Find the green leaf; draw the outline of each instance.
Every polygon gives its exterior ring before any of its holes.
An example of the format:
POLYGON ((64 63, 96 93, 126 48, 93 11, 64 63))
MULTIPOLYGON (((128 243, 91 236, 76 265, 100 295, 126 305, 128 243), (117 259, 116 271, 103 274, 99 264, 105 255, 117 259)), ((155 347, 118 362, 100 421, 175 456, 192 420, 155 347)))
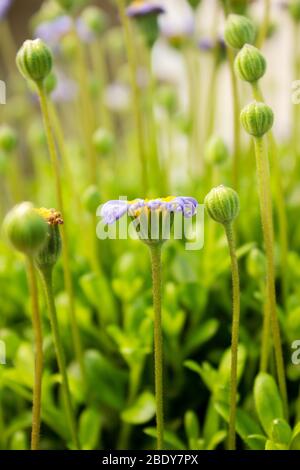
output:
POLYGON ((245 439, 245 443, 249 446, 248 447, 254 450, 264 450, 266 445, 266 442, 267 440, 265 436, 260 434, 253 434, 255 435, 250 435, 245 439))
POLYGON ((296 426, 294 428, 293 432, 290 446, 290 450, 300 450, 300 422, 298 422, 296 426))
POLYGON ((133 405, 127 408, 122 412, 121 416, 122 420, 128 423, 136 425, 144 424, 151 420, 155 415, 156 409, 156 405, 155 398, 153 394, 147 391, 145 391, 138 397, 133 405))
MULTIPOLYGON (((238 408, 237 410, 236 425, 236 431, 242 439, 246 442, 249 435, 261 435, 261 429, 254 419, 242 409, 238 408)), ((217 410, 223 418, 228 422, 229 420, 229 407, 227 404, 220 402, 215 402, 215 406, 217 410)))
POLYGON ((101 420, 99 411, 93 408, 88 408, 82 412, 79 421, 79 438, 81 445, 82 450, 92 450, 96 449, 99 444, 99 439, 101 427, 101 420))
POLYGON ((26 432, 22 430, 19 430, 14 433, 10 442, 10 450, 28 450, 28 445, 27 434, 26 432))
MULTIPOLYGON (((186 450, 186 447, 184 443, 177 437, 175 433, 171 432, 172 431, 165 430, 164 433, 164 443, 166 448, 170 446, 170 449, 179 450, 186 450)), ((157 438, 157 433, 156 428, 150 427, 144 429, 144 433, 149 436, 155 438, 157 438)))
POLYGON ((215 319, 210 319, 199 326, 193 330, 188 336, 184 344, 183 353, 184 357, 186 357, 199 348, 204 344, 210 340, 216 333, 219 327, 219 322, 215 319))
POLYGON ((96 310, 100 312, 100 316, 103 323, 106 324, 114 323, 117 319, 117 310, 111 290, 106 278, 103 276, 99 276, 93 273, 88 273, 80 278, 80 285, 87 299, 96 310), (102 293, 100 298, 99 293, 102 293))
POLYGON ((218 431, 220 427, 220 421, 221 419, 219 414, 216 410, 214 403, 214 399, 215 398, 211 397, 208 403, 208 405, 206 411, 203 429, 203 435, 206 442, 209 442, 218 431))
POLYGON ((209 363, 205 362, 200 366, 199 364, 192 360, 187 360, 184 362, 184 366, 193 371, 199 374, 201 378, 210 391, 213 392, 219 384, 220 383, 219 379, 219 375, 218 373, 209 363))
POLYGON ((86 377, 87 381, 87 392, 90 400, 99 405, 103 404, 117 410, 121 410, 124 407, 125 397, 126 373, 125 373, 119 369, 107 359, 98 351, 94 350, 87 350, 85 354, 86 377))
POLYGON ((216 435, 215 433, 205 447, 206 450, 214 450, 220 443, 224 441, 227 435, 227 432, 223 430, 221 430, 216 433, 216 435))
POLYGON ((184 418, 184 422, 185 432, 188 439, 190 449, 191 447, 190 443, 193 441, 198 439, 200 434, 200 428, 198 418, 195 412, 190 410, 188 410, 185 414, 184 418))
MULTIPOLYGON (((230 379, 231 365, 231 351, 229 347, 224 353, 219 367, 219 371, 223 379, 224 383, 228 383, 230 379)), ((247 355, 245 347, 241 344, 238 347, 238 369, 237 373, 238 381, 239 381, 243 373, 245 367, 246 359, 247 355)))
POLYGON ((280 418, 284 418, 283 407, 282 403, 277 386, 272 376, 265 373, 261 373, 255 378, 254 391, 254 395, 256 410, 261 423, 263 428, 268 436, 271 438, 272 436, 273 421, 280 418))
POLYGON ((292 436, 292 431, 288 423, 283 419, 276 419, 273 421, 272 430, 272 439, 275 443, 288 445, 290 443, 292 436))
POLYGON ((280 444, 278 444, 271 440, 268 440, 266 441, 265 450, 271 451, 276 450, 286 450, 285 446, 280 444))

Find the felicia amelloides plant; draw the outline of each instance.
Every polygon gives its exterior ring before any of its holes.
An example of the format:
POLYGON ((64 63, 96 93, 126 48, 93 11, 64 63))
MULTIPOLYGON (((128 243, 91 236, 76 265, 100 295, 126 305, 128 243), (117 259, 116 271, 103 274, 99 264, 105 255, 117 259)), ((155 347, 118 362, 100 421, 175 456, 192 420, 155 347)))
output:
MULTIPOLYGON (((47 45, 40 39, 28 40, 24 42, 17 55, 16 62, 20 72, 26 80, 35 84, 36 90, 39 97, 40 105, 50 158, 52 166, 55 184, 55 191, 58 209, 64 216, 64 201, 61 178, 60 164, 52 127, 50 118, 49 105, 49 99, 45 85, 45 81, 52 71, 53 59, 51 51, 47 45)), ((74 298, 72 278, 69 257, 69 241, 67 232, 63 224, 62 233, 63 256, 64 272, 66 289, 68 293, 69 300, 70 320, 76 357, 81 368, 82 376, 84 376, 84 366, 81 340, 76 316, 74 298)))
POLYGON ((233 223, 235 219, 239 214, 240 206, 238 194, 231 188, 220 185, 209 192, 205 199, 205 206, 210 217, 215 221, 223 225, 226 234, 231 261, 233 299, 232 320, 231 360, 230 393, 229 433, 228 438, 228 445, 230 451, 236 449, 236 437, 235 433, 236 423, 237 387, 238 351, 239 330, 240 318, 240 285, 238 264, 236 252, 234 231, 233 228, 233 223))
POLYGON ((174 214, 182 214, 183 217, 190 218, 196 213, 198 203, 193 197, 179 197, 169 196, 171 197, 152 199, 136 199, 132 201, 112 200, 104 204, 101 210, 101 215, 106 224, 113 224, 126 214, 135 222, 136 229, 139 239, 147 245, 150 251, 152 271, 153 304, 154 318, 154 355, 155 377, 156 414, 157 436, 157 449, 163 449, 164 445, 164 417, 163 394, 163 348, 162 325, 161 307, 162 303, 162 266, 161 255, 162 247, 165 241, 170 238, 170 225, 172 225, 174 214))

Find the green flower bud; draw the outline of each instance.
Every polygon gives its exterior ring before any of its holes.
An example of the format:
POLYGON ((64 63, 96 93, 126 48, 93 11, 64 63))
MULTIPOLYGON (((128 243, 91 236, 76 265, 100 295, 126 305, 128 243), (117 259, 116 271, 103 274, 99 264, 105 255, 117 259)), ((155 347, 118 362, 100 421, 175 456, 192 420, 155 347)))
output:
POLYGON ((42 83, 46 77, 50 74, 52 67, 52 54, 50 50, 46 44, 40 39, 34 40, 26 40, 20 49, 17 54, 16 62, 20 72, 24 77, 24 78, 29 79, 37 83, 42 83))
POLYGON ((69 12, 77 11, 75 10, 82 7, 86 4, 87 0, 56 0, 57 4, 63 9, 69 12))
POLYGON ((272 109, 268 106, 266 104, 254 101, 245 107, 242 111, 240 117, 241 122, 246 132, 253 136, 258 138, 261 137, 271 129, 273 125, 274 119, 274 115, 272 109))
POLYGON ((235 70, 240 79, 248 82, 253 83, 257 81, 265 74, 266 68, 266 61, 264 57, 260 51, 256 47, 246 44, 241 50, 238 54, 235 60, 235 70))
POLYGON ((264 254, 257 248, 253 248, 250 252, 247 258, 246 265, 247 271, 250 276, 255 279, 260 279, 265 277, 266 273, 266 259, 264 254))
POLYGON ((10 153, 11 152, 16 148, 17 144, 17 136, 15 131, 9 126, 5 125, 1 125, 0 128, 0 150, 1 150, 6 153, 10 153))
POLYGON ((95 148, 100 155, 106 155, 110 154, 113 149, 115 142, 115 140, 113 134, 109 131, 103 128, 99 128, 94 134, 93 139, 93 143, 95 148))
POLYGON ((230 14, 227 20, 225 30, 225 40, 227 44, 231 47, 236 49, 240 49, 246 44, 253 44, 255 40, 256 32, 255 27, 251 20, 244 16, 234 14, 230 14))
POLYGON ((188 0, 189 5, 194 9, 197 9, 201 1, 202 0, 188 0))
POLYGON ((246 12, 249 2, 249 0, 221 0, 221 2, 227 6, 228 6, 229 10, 229 12, 234 13, 240 14, 244 14, 246 12))
POLYGON ((215 164, 219 165, 225 162, 229 157, 229 151, 227 146, 222 138, 218 136, 212 136, 207 143, 205 147, 205 159, 208 163, 213 165, 215 164))
POLYGON ((289 4, 289 11, 293 19, 297 22, 299 22, 300 20, 300 0, 291 0, 289 4))
POLYGON ((208 213, 213 220, 224 225, 231 223, 237 216, 239 212, 240 206, 238 194, 231 188, 220 185, 209 192, 205 198, 204 204, 208 213))
POLYGON ((44 220, 47 226, 47 235, 46 240, 44 244, 36 253, 35 258, 35 262, 38 268, 42 270, 45 269, 51 269, 56 263, 60 255, 61 251, 61 239, 59 229, 59 225, 63 224, 61 214, 53 209, 39 208, 41 209, 35 209, 36 213, 44 220))
POLYGON ((83 202, 84 206, 89 213, 94 214, 95 214, 98 207, 100 203, 100 193, 96 185, 90 185, 85 191, 83 195, 83 202))
POLYGON ((28 255, 33 255, 45 244, 48 230, 46 221, 34 210, 32 203, 27 202, 23 202, 12 209, 5 218, 4 223, 4 229, 9 240, 16 249, 28 255))
POLYGON ((106 28, 107 24, 107 15, 99 8, 95 6, 89 6, 82 12, 81 16, 82 20, 93 33, 98 35, 102 33, 103 33, 106 28))

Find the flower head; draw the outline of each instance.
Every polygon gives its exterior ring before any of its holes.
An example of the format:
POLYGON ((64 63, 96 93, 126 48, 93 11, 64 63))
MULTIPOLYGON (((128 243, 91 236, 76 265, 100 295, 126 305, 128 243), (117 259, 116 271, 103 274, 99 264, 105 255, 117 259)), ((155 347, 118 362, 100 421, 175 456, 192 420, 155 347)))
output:
POLYGON ((63 220, 61 214, 53 208, 49 209, 42 207, 43 208, 38 208, 34 210, 49 224, 47 225, 61 225, 63 224, 63 220))
POLYGON ((170 196, 165 198, 147 199, 136 199, 132 201, 120 200, 115 200, 109 201, 102 206, 101 214, 106 224, 111 224, 118 220, 126 213, 131 217, 139 217, 142 212, 156 211, 163 213, 177 213, 181 212, 185 217, 192 217, 196 212, 198 202, 193 197, 178 197, 170 196))
POLYGON ((54 209, 39 208, 34 210, 47 224, 47 235, 45 244, 36 252, 35 258, 35 262, 39 269, 52 269, 56 263, 60 255, 61 251, 61 239, 59 229, 59 225, 63 225, 63 220, 61 214, 54 209))
POLYGON ((161 6, 159 2, 155 2, 144 0, 134 0, 128 7, 126 11, 128 17, 138 17, 150 15, 157 15, 165 12, 165 9, 161 6))
POLYGON ((6 15, 11 5, 13 0, 0 0, 0 19, 3 19, 6 15))

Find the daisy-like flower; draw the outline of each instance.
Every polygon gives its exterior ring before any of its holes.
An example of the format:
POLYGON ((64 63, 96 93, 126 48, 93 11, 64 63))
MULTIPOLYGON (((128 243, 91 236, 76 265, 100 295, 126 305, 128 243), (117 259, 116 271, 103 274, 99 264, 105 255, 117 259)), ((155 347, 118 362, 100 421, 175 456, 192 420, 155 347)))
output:
POLYGON ((128 17, 138 17, 150 15, 158 15, 165 12, 165 10, 159 2, 148 1, 144 0, 134 0, 128 7, 126 11, 128 17))
POLYGON ((35 209, 38 214, 50 225, 61 225, 63 224, 63 220, 61 215, 60 212, 59 212, 52 208, 50 209, 42 207, 43 208, 39 208, 35 209))
POLYGON ((61 214, 54 209, 39 208, 34 210, 47 222, 48 226, 48 232, 45 244, 42 247, 36 255, 35 260, 36 265, 40 269, 52 269, 56 263, 60 255, 61 251, 61 239, 59 230, 59 226, 63 224, 63 220, 61 214))
POLYGON ((129 217, 137 218, 143 213, 153 212, 162 213, 182 213, 184 217, 192 217, 196 212, 198 202, 193 197, 178 197, 170 196, 165 198, 147 199, 136 199, 131 201, 121 200, 111 200, 104 204, 101 211, 101 215, 106 224, 112 224, 118 220, 127 213, 129 217))
POLYGON ((13 0, 0 0, 0 20, 4 18, 6 15, 11 5, 13 0))
POLYGON ((165 13, 165 10, 162 5, 158 2, 142 0, 135 0, 130 4, 126 10, 127 16, 135 20, 143 34, 147 45, 151 48, 153 46, 159 35, 158 18, 160 14, 165 13))

